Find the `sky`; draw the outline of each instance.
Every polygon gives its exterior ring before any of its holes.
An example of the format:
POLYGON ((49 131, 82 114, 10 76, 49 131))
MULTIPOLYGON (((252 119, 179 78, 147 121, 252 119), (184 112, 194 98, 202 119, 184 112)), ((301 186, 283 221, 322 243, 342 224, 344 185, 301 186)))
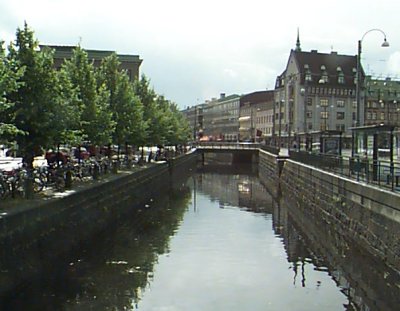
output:
POLYGON ((325 54, 333 51, 346 55, 357 55, 357 42, 362 39, 362 64, 365 71, 377 77, 400 79, 400 39, 398 35, 400 4, 399 0, 339 0, 327 1, 305 0, 301 1, 233 0, 115 0, 111 1, 97 0, 0 0, 0 40, 4 40, 6 46, 15 39, 16 30, 23 27, 25 20, 41 44, 62 45, 80 45, 86 49, 113 50, 120 54, 138 55, 143 60, 139 73, 146 75, 157 94, 163 95, 183 109, 225 94, 244 94, 274 88, 276 77, 285 70, 290 50, 294 48, 299 30, 302 51, 317 50, 325 54), (370 29, 380 29, 386 34, 390 47, 381 48, 384 36, 380 31, 370 29))

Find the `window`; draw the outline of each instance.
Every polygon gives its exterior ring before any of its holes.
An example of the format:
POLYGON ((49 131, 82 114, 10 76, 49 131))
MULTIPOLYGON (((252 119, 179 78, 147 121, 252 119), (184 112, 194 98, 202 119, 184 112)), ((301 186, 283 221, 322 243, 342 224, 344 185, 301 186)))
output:
POLYGON ((352 112, 352 120, 355 121, 356 119, 356 112, 352 112))
POLYGON ((336 119, 339 120, 344 120, 345 118, 345 112, 337 112, 337 116, 336 119))
POLYGON ((328 119, 328 111, 322 111, 321 114, 321 119, 328 119))
POLYGON ((311 110, 307 110, 306 115, 307 113, 307 118, 312 118, 312 111, 311 110))
POLYGON ((307 104, 308 106, 312 106, 313 102, 312 98, 308 97, 307 100, 307 104))
POLYGON ((371 112, 368 112, 367 115, 367 120, 371 120, 372 119, 372 115, 371 112))
POLYGON ((383 120, 385 119, 385 114, 386 113, 382 112, 381 113, 380 119, 383 120))
POLYGON ((345 124, 336 124, 336 130, 344 132, 345 130, 345 124))
POLYGON ((327 107, 328 105, 328 99, 320 99, 320 106, 323 107, 327 107))
POLYGON ((340 108, 344 107, 344 101, 342 100, 338 100, 337 103, 337 107, 342 107, 340 108))
POLYGON ((353 101, 352 106, 355 110, 357 107, 357 101, 353 101))
POLYGON ((344 77, 343 72, 340 72, 338 76, 338 83, 340 84, 344 84, 345 82, 345 81, 344 77))

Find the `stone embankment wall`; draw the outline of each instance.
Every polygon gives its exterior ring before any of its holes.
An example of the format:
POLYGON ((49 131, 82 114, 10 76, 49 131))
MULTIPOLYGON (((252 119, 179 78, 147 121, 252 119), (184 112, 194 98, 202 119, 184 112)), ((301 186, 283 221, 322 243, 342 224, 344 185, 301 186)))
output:
POLYGON ((333 235, 339 234, 350 243, 355 243, 396 269, 400 271, 400 195, 389 191, 361 183, 323 171, 313 167, 289 160, 285 160, 280 176, 280 181, 283 198, 291 200, 304 215, 313 219, 313 221, 320 222, 326 225, 326 230, 333 235))
POLYGON ((110 175, 99 181, 86 186, 62 198, 30 203, 26 201, 17 208, 8 210, 0 217, 0 271, 0 295, 19 286, 23 285, 24 281, 40 273, 41 267, 54 261, 67 260, 64 256, 80 245, 87 242, 97 233, 101 232, 106 227, 114 224, 119 218, 129 216, 129 211, 133 208, 142 207, 154 197, 169 190, 173 181, 177 180, 194 168, 197 157, 194 153, 176 158, 167 163, 161 163, 130 173, 124 172, 114 176, 110 175))
POLYGON ((278 193, 280 189, 277 185, 279 183, 279 179, 280 173, 283 167, 284 162, 286 158, 281 158, 274 154, 261 150, 260 149, 258 158, 259 172, 259 177, 262 184, 270 191, 276 201, 279 199, 280 193, 278 193))

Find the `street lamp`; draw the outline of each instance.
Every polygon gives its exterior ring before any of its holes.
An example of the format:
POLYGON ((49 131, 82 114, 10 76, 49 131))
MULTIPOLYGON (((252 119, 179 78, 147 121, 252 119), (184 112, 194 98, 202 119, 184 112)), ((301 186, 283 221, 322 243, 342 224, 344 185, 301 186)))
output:
POLYGON ((362 46, 362 42, 365 36, 369 33, 375 31, 382 33, 384 37, 384 42, 380 45, 383 47, 389 47, 389 44, 386 39, 386 34, 380 29, 373 28, 375 29, 371 29, 364 33, 364 34, 360 40, 358 40, 358 49, 357 60, 356 79, 357 77, 356 86, 356 99, 357 107, 356 115, 357 113, 356 120, 356 126, 360 126, 360 113, 361 109, 360 105, 361 93, 361 60, 362 46))

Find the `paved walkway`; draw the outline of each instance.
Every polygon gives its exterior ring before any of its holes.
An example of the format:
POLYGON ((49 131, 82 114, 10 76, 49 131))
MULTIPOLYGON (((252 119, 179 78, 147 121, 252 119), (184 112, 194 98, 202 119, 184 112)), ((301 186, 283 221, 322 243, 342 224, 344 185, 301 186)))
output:
POLYGON ((58 192, 50 187, 38 193, 34 193, 34 198, 28 200, 24 198, 19 197, 15 198, 8 197, 4 199, 0 199, 0 217, 6 215, 12 211, 13 213, 25 209, 29 207, 35 207, 39 206, 45 202, 51 200, 55 200, 89 188, 96 184, 107 182, 120 177, 146 168, 155 164, 151 163, 145 163, 147 164, 134 166, 132 169, 120 169, 117 174, 111 174, 101 175, 96 181, 91 178, 84 181, 74 180, 73 182, 72 189, 68 189, 62 192, 58 192))

